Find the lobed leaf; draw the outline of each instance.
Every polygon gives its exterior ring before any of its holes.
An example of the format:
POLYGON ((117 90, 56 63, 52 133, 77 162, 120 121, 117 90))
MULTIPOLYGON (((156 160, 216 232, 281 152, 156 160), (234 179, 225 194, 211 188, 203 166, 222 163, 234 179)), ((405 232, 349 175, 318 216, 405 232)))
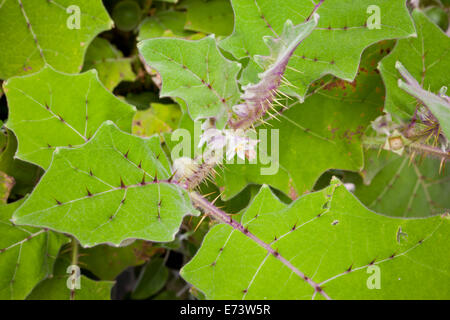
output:
POLYGON ((75 236, 84 247, 90 247, 103 243, 108 243, 118 246, 126 239, 141 239, 160 242, 172 241, 180 226, 182 218, 187 214, 198 214, 191 204, 187 194, 182 188, 170 181, 170 168, 157 136, 145 139, 130 135, 119 130, 113 123, 109 121, 102 125, 92 140, 78 148, 59 148, 55 151, 52 163, 31 195, 15 213, 13 219, 15 224, 45 227, 75 236))
MULTIPOLYGON (((326 74, 331 74, 348 81, 353 81, 357 73, 359 60, 364 49, 370 45, 384 39, 404 38, 414 34, 414 28, 410 17, 405 5, 406 0, 380 0, 375 3, 371 0, 352 1, 348 0, 322 0, 318 1, 302 0, 232 0, 235 16, 235 29, 232 35, 221 42, 220 46, 234 55, 238 60, 249 56, 252 60, 255 55, 268 55, 268 50, 263 41, 263 37, 268 35, 276 36, 281 33, 285 21, 289 19, 296 25, 310 19, 314 11, 321 16, 318 26, 310 36, 302 42, 301 46, 297 49, 289 64, 285 77, 298 88, 291 92, 296 94, 299 98, 303 98, 307 91, 309 84, 326 74), (369 29, 367 21, 373 13, 368 13, 368 8, 375 4, 379 7, 381 20, 381 28, 369 29)), ((256 69, 255 65, 251 63, 251 68, 256 69)), ((254 78, 251 74, 246 77, 254 78)))
POLYGON ((101 32, 111 28, 113 24, 100 0, 79 0, 75 2, 71 0, 36 0, 32 1, 20 0, 3 0, 0 5, 0 29, 2 33, 0 40, 0 79, 7 79, 13 76, 28 74, 38 71, 43 67, 48 64, 60 71, 73 73, 81 70, 86 49, 94 37, 101 32), (80 10, 79 20, 80 24, 78 28, 69 29, 68 25, 72 26, 73 19, 75 19, 76 9, 74 5, 80 10))
POLYGON ((7 125, 16 135, 19 142, 16 157, 37 164, 45 169, 49 166, 53 151, 60 146, 74 146, 82 144, 89 140, 104 121, 109 120, 114 121, 122 130, 130 131, 132 119, 135 112, 134 108, 118 99, 104 88, 98 79, 97 72, 93 70, 77 75, 71 75, 58 72, 47 66, 39 72, 29 76, 10 79, 4 85, 10 111, 7 125))

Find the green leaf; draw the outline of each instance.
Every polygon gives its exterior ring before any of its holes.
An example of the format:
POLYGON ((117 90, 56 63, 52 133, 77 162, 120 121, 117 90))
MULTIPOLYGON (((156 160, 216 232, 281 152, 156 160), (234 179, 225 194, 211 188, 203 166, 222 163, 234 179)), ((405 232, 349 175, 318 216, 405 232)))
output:
POLYGON ((69 277, 73 270, 68 268, 71 263, 66 257, 59 257, 55 265, 55 275, 52 277, 41 282, 31 293, 27 298, 27 300, 110 300, 111 296, 111 290, 114 284, 112 281, 94 281, 83 275, 79 279, 80 288, 71 290, 68 284, 72 282, 69 277))
MULTIPOLYGON (((313 84, 308 97, 302 105, 299 101, 290 100, 283 104, 290 108, 277 116, 280 121, 272 120, 265 126, 260 126, 256 129, 268 129, 267 134, 270 138, 273 129, 279 130, 279 159, 272 159, 273 168, 279 165, 279 172, 263 175, 261 169, 271 166, 263 163, 245 165, 239 164, 227 165, 223 173, 217 179, 218 184, 224 188, 223 198, 227 199, 234 196, 249 183, 268 184, 284 192, 294 199, 299 195, 311 190, 322 173, 329 169, 339 169, 357 171, 363 168, 363 155, 361 138, 367 125, 376 118, 382 109, 383 103, 381 95, 384 89, 381 79, 374 67, 376 63, 392 46, 392 42, 383 42, 367 49, 364 53, 357 77, 353 83, 330 77, 327 77, 313 84)), ((265 148, 264 144, 260 145, 259 158, 266 154, 272 156, 278 152, 271 152, 270 140, 265 148)))
POLYGON ((31 191, 43 173, 43 170, 39 167, 27 162, 21 160, 14 157, 17 149, 17 139, 11 131, 7 129, 1 132, 1 136, 4 137, 4 145, 0 154, 0 171, 1 171, 14 178, 15 184, 11 192, 14 197, 15 198, 24 196, 31 191))
POLYGON ((143 264, 152 255, 155 250, 151 245, 144 241, 135 241, 134 243, 128 246, 118 248, 107 245, 99 245, 92 248, 81 249, 79 259, 82 266, 90 271, 102 280, 113 280, 123 271, 130 266, 137 266, 143 264))
POLYGON ((408 156, 399 156, 391 152, 385 151, 369 150, 365 152, 366 178, 364 182, 356 185, 355 195, 372 210, 391 216, 406 217, 423 217, 446 212, 450 209, 450 199, 448 195, 450 191, 449 172, 439 173, 440 159, 426 158, 419 161, 415 160, 411 162, 408 156))
POLYGON ((181 3, 187 10, 185 29, 209 34, 210 33, 220 36, 227 36, 231 34, 233 30, 234 18, 232 7, 229 0, 210 0, 206 2, 203 0, 188 0, 181 3))
POLYGON ((398 80, 401 76, 395 67, 397 61, 401 62, 404 66, 419 83, 424 89, 433 92, 438 92, 441 87, 450 83, 449 73, 442 70, 450 70, 450 39, 420 11, 414 10, 413 16, 416 26, 418 36, 414 38, 399 40, 397 45, 390 55, 383 59, 379 66, 386 88, 386 94, 385 109, 395 118, 401 120, 411 120, 417 105, 416 99, 398 86, 398 80))
POLYGON ((442 254, 446 249, 449 240, 450 222, 448 215, 422 219, 406 219, 392 218, 376 214, 367 209, 341 185, 333 181, 331 186, 321 191, 303 196, 290 205, 283 204, 271 193, 269 187, 264 187, 243 215, 241 232, 226 224, 217 225, 211 229, 198 253, 181 271, 183 278, 204 292, 208 299, 322 299, 327 296, 333 299, 450 299, 450 260, 442 254), (376 275, 372 268, 379 270, 380 289, 370 288, 376 275))
POLYGON ((118 246, 126 239, 141 239, 160 242, 172 241, 181 223, 182 218, 187 214, 198 214, 191 204, 186 192, 176 184, 170 182, 170 168, 157 136, 145 139, 122 132, 112 122, 106 121, 90 141, 78 148, 59 148, 55 151, 51 165, 29 198, 15 213, 13 219, 15 224, 39 226, 48 228, 73 235, 77 238, 83 247, 90 247, 103 243, 108 243, 118 246))
POLYGON ((331 74, 348 81, 352 81, 357 74, 359 60, 364 49, 370 45, 384 39, 391 39, 411 36, 415 31, 405 5, 406 0, 380 0, 375 3, 380 8, 381 29, 370 29, 366 26, 369 18, 373 13, 367 13, 369 6, 374 5, 374 1, 370 0, 353 1, 333 0, 321 1, 299 0, 260 0, 256 1, 240 0, 232 0, 235 16, 235 29, 233 35, 221 42, 221 47, 230 52, 238 59, 249 57, 253 59, 254 55, 268 56, 269 51, 263 40, 264 35, 276 36, 280 34, 286 20, 291 19, 295 26, 303 22, 312 14, 317 3, 316 9, 320 17, 318 26, 314 31, 297 49, 290 61, 288 70, 285 76, 291 83, 298 87, 294 92, 302 99, 305 95, 309 84, 326 74, 331 74))
POLYGON ((111 290, 114 284, 113 282, 105 281, 95 281, 90 279, 83 275, 80 276, 81 289, 73 291, 75 292, 72 299, 71 290, 67 288, 67 283, 69 275, 64 276, 56 276, 50 279, 45 280, 38 285, 27 298, 27 300, 110 300, 111 290))
POLYGON ((404 67, 400 62, 396 62, 396 67, 402 75, 406 82, 400 79, 398 82, 399 87, 404 90, 426 106, 430 110, 434 117, 438 120, 440 128, 446 137, 450 137, 450 101, 446 93, 447 87, 443 86, 440 91, 439 95, 435 94, 423 89, 420 85, 404 67))
POLYGON ((0 205, 0 249, 0 299, 24 299, 39 282, 52 274, 55 260, 61 246, 69 240, 65 237, 44 229, 40 229, 18 226, 11 223, 10 219, 13 213, 24 201, 18 201, 7 205, 0 205))
POLYGON ((141 271, 137 284, 132 294, 132 299, 145 299, 155 294, 162 289, 167 281, 169 275, 169 271, 165 265, 164 259, 160 258, 155 258, 145 265, 141 271))
POLYGON ((19 0, 4 0, 0 6, 0 29, 2 33, 0 40, 0 79, 6 79, 16 75, 22 75, 37 71, 48 64, 60 71, 73 73, 81 70, 86 49, 89 44, 97 34, 112 27, 112 23, 100 0, 80 0, 75 2, 70 0, 37 0, 33 1, 19 0), (75 22, 76 16, 75 4, 80 9, 79 28, 68 29, 75 22))
POLYGON ((159 72, 163 81, 160 97, 179 97, 187 103, 190 115, 195 120, 200 118, 217 117, 220 126, 226 124, 228 108, 239 100, 240 93, 236 81, 240 66, 237 62, 232 62, 223 57, 217 48, 215 38, 207 37, 196 41, 191 41, 180 39, 151 39, 140 42, 138 48, 148 64, 159 72))
POLYGON ((133 120, 133 126, 132 133, 141 136, 150 136, 157 133, 169 132, 176 128, 179 121, 181 117, 181 112, 179 106, 175 104, 166 104, 152 103, 149 109, 137 112, 133 120))
POLYGON ((71 75, 58 72, 49 67, 47 67, 37 73, 29 76, 10 79, 4 85, 10 112, 7 127, 14 131, 19 141, 19 145, 16 157, 26 161, 35 163, 45 169, 49 166, 53 151, 59 146, 73 146, 82 144, 90 139, 100 125, 106 120, 113 120, 122 130, 130 131, 132 119, 135 112, 134 108, 118 99, 104 88, 98 79, 97 72, 93 70, 77 75, 71 75))
POLYGON ((152 38, 155 38, 172 34, 175 36, 184 37, 192 34, 192 32, 185 30, 184 27, 186 19, 186 12, 177 11, 169 10, 164 11, 162 10, 157 10, 154 15, 145 19, 141 25, 140 28, 137 40, 140 41, 152 38))
POLYGON ((131 65, 133 58, 124 58, 122 53, 106 39, 100 38, 96 38, 90 45, 87 51, 83 70, 86 71, 94 67, 98 72, 99 78, 106 88, 111 91, 122 81, 133 81, 136 76, 133 71, 131 65))

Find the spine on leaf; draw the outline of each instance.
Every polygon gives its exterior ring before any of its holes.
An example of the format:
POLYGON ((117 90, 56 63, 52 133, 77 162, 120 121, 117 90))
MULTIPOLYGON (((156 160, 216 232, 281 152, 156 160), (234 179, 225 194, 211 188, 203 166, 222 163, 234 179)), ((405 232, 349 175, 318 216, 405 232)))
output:
POLYGON ((264 41, 270 50, 270 56, 255 56, 255 61, 266 70, 259 75, 260 81, 256 84, 250 84, 244 87, 244 93, 241 97, 244 103, 233 106, 233 110, 237 116, 237 119, 230 119, 229 126, 235 129, 245 129, 250 127, 254 123, 261 118, 272 108, 277 96, 279 88, 284 79, 284 75, 290 59, 297 48, 306 37, 310 35, 318 23, 319 15, 314 13, 312 18, 305 23, 294 26, 290 20, 286 21, 282 34, 278 37, 264 37, 264 41))

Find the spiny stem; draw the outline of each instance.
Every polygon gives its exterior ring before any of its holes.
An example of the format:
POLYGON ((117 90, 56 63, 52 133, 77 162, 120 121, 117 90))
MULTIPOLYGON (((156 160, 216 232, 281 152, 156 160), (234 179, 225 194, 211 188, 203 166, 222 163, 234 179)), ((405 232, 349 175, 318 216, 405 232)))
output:
POLYGON ((191 192, 190 196, 195 205, 216 219, 230 226, 234 229, 239 231, 254 241, 259 245, 265 249, 273 256, 292 271, 313 287, 315 291, 320 293, 324 297, 328 300, 332 300, 331 299, 318 284, 308 277, 301 271, 268 244, 263 241, 256 236, 247 229, 240 223, 234 220, 228 215, 223 211, 216 207, 211 203, 199 194, 195 192, 191 192))

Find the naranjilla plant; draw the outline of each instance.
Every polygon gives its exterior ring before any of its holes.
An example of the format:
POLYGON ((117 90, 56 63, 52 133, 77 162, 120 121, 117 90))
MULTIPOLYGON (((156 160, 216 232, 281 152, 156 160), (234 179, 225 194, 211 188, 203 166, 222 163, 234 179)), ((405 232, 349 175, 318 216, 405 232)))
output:
POLYGON ((448 23, 449 8, 444 1, 369 0, 178 0, 52 0, 44 1, 0 0, 0 114, 2 127, 0 137, 0 299, 245 299, 450 299, 450 256, 447 249, 450 238, 450 180, 446 164, 450 157, 450 99, 446 93, 450 82, 450 45, 448 23))

